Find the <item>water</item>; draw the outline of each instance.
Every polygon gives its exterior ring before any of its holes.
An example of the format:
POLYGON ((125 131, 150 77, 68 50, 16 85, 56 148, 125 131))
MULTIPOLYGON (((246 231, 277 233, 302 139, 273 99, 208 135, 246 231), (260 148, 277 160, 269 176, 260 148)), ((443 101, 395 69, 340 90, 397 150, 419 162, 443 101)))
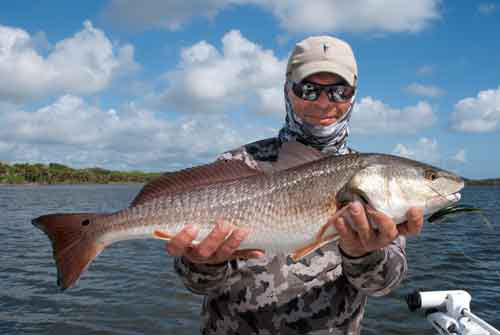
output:
MULTIPOLYGON (((188 293, 172 270, 172 259, 166 256, 163 242, 152 240, 143 240, 120 242, 106 249, 91 266, 78 285, 62 293, 55 284, 56 272, 46 236, 30 224, 32 218, 51 212, 100 211, 113 211, 125 207, 140 189, 141 185, 81 185, 77 186, 0 186, 0 334, 195 334, 199 333, 199 311, 201 298, 188 293)), ((418 288, 430 290, 467 289, 473 297, 471 307, 473 312, 500 329, 500 234, 498 228, 500 221, 500 187, 483 187, 466 187, 462 202, 487 209, 487 216, 493 225, 487 226, 479 216, 472 215, 457 217, 445 224, 437 225, 426 224, 420 236, 410 238, 407 249, 410 266, 409 275, 399 288, 386 297, 370 299, 365 316, 363 334, 434 334, 422 314, 409 312, 404 301, 405 295, 418 288)))

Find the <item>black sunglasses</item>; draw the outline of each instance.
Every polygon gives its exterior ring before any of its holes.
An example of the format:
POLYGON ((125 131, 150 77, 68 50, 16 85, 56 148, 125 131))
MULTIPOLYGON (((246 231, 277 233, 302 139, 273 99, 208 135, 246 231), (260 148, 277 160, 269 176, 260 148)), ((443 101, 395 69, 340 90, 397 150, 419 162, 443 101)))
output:
POLYGON ((304 100, 310 101, 314 101, 318 99, 322 91, 325 91, 328 98, 331 102, 343 102, 347 101, 351 99, 355 92, 355 88, 350 86, 346 84, 338 84, 324 85, 311 82, 307 81, 302 81, 299 83, 292 82, 292 90, 296 96, 304 100))

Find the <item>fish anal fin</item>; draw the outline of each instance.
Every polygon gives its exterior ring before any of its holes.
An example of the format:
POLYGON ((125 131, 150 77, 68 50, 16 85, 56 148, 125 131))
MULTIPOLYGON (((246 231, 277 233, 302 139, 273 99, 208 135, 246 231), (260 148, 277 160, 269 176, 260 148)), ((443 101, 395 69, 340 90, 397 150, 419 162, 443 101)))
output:
POLYGON ((250 248, 246 249, 239 249, 235 251, 233 255, 235 258, 244 259, 258 258, 265 254, 265 250, 257 248, 250 248))
POLYGON ((198 166, 174 172, 167 172, 145 185, 132 202, 130 207, 132 207, 143 204, 152 200, 163 196, 206 186, 213 184, 232 181, 262 173, 250 167, 241 160, 233 159, 235 160, 218 160, 212 163, 198 166))

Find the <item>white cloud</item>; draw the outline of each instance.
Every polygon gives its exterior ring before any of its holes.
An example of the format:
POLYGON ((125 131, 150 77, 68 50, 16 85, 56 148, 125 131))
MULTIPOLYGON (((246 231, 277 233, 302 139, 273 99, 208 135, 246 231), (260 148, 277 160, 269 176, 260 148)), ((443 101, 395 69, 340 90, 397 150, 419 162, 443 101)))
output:
POLYGON ((490 14, 494 12, 498 9, 497 5, 494 3, 480 3, 478 7, 478 11, 482 14, 490 14))
POLYGON ((402 0, 375 1, 355 0, 349 2, 328 0, 303 1, 295 0, 202 0, 185 1, 167 0, 153 0, 141 3, 131 0, 113 0, 104 12, 103 16, 122 26, 143 29, 158 27, 174 30, 180 29, 184 25, 198 16, 213 18, 216 14, 232 5, 240 5, 253 4, 271 12, 278 18, 282 27, 291 32, 307 33, 348 31, 353 32, 417 32, 423 30, 432 22, 440 17, 439 8, 441 0, 423 0, 410 2, 402 0))
POLYGON ((368 96, 361 99, 354 107, 351 124, 354 132, 367 133, 402 133, 409 132, 413 133, 421 129, 432 126, 436 122, 436 117, 429 103, 423 101, 419 102, 414 106, 409 106, 402 109, 393 108, 380 101, 368 96))
POLYGON ((45 58, 36 50, 50 47, 43 33, 38 33, 32 37, 24 30, 0 25, 0 100, 22 102, 28 99, 54 94, 68 93, 81 94, 91 94, 101 91, 109 85, 113 77, 122 71, 134 69, 137 65, 134 61, 134 51, 132 45, 114 46, 102 31, 93 27, 90 21, 85 21, 83 29, 71 37, 58 42, 49 52, 45 58))
POLYGON ((423 65, 417 69, 417 74, 422 75, 430 75, 434 73, 435 69, 436 68, 432 65, 423 65))
POLYGON ((415 95, 428 97, 433 98, 439 97, 444 95, 446 92, 442 89, 436 86, 432 85, 425 85, 417 83, 411 83, 411 84, 407 86, 404 90, 407 92, 415 95))
POLYGON ((460 163, 466 163, 467 159, 466 158, 466 153, 465 149, 460 149, 453 157, 452 155, 452 160, 453 160, 460 163))
POLYGON ((478 93, 477 97, 471 97, 465 98, 456 103, 454 107, 455 111, 451 114, 451 126, 454 130, 466 132, 488 132, 497 130, 500 119, 500 86, 496 89, 492 89, 481 91, 478 93))
POLYGON ((167 170, 200 164, 215 158, 217 154, 247 142, 271 135, 269 131, 233 124, 221 115, 198 114, 200 115, 165 119, 153 111, 139 108, 133 103, 114 109, 105 109, 89 104, 80 97, 72 95, 64 95, 51 104, 31 112, 18 109, 0 109, 0 122, 4 130, 0 133, 0 159, 9 161, 56 162, 78 167, 85 166, 97 166, 115 169, 167 170))
POLYGON ((401 0, 377 1, 354 0, 348 2, 327 0, 305 1, 273 0, 275 1, 268 1, 267 5, 280 20, 282 26, 289 31, 296 32, 329 32, 333 31, 366 32, 417 32, 423 30, 433 21, 439 18, 439 0, 427 0, 410 2, 401 0))
POLYGON ((397 144, 392 153, 397 155, 405 157, 410 158, 414 155, 414 151, 413 151, 409 148, 403 144, 397 144))
POLYGON ((163 28, 174 31, 177 30, 197 16, 201 16, 210 19, 214 17, 217 13, 231 4, 246 1, 230 0, 192 0, 188 1, 168 0, 152 0, 141 2, 130 0, 112 0, 103 13, 103 16, 119 26, 137 29, 147 29, 157 27, 163 28))
POLYGON ((466 152, 464 148, 458 150, 455 154, 451 155, 447 153, 445 154, 442 153, 437 141, 435 138, 431 139, 426 137, 420 137, 415 144, 398 144, 393 148, 392 154, 405 157, 419 161, 420 161, 446 169, 455 170, 457 166, 457 163, 463 164, 467 163, 466 152))
POLYGON ((286 64, 286 59, 280 60, 274 56, 273 52, 265 49, 243 37, 239 31, 233 30, 222 37, 222 51, 203 40, 181 52, 181 61, 176 70, 170 72, 165 75, 169 82, 169 87, 163 95, 163 101, 175 105, 177 111, 200 112, 227 110, 229 108, 244 105, 258 112, 283 114, 283 87, 286 64))
POLYGON ((51 46, 48 40, 46 33, 42 31, 38 31, 40 32, 35 33, 31 39, 34 49, 37 50, 44 52, 48 51, 51 47, 51 46))
POLYGON ((440 154, 438 148, 437 140, 423 137, 418 140, 414 147, 410 148, 402 144, 397 144, 394 149, 392 153, 397 155, 424 162, 431 164, 438 165, 440 161, 440 154))

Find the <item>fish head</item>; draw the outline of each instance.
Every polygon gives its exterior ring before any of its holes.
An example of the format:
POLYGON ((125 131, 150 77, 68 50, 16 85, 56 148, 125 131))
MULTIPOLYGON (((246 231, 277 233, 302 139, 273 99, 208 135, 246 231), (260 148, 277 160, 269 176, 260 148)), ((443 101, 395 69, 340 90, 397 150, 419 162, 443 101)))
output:
POLYGON ((421 207, 424 211, 424 215, 428 216, 439 210, 460 200, 460 191, 464 186, 463 179, 451 172, 423 163, 396 156, 386 155, 378 155, 368 160, 367 164, 355 174, 339 193, 337 201, 343 202, 357 200, 362 202, 368 207, 384 213, 390 217, 397 223, 406 222, 406 213, 412 207, 421 207))

